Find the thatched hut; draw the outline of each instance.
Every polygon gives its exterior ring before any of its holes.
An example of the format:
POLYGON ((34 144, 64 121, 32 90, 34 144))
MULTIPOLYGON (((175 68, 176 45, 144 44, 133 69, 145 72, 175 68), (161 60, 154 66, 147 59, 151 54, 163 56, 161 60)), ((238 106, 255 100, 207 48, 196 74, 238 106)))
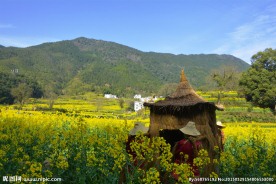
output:
POLYGON ((171 95, 162 100, 155 103, 144 103, 144 106, 149 107, 150 111, 150 122, 149 133, 151 137, 158 136, 163 136, 171 145, 180 139, 179 135, 181 134, 177 130, 183 127, 190 121, 196 122, 196 127, 202 135, 208 138, 203 143, 204 148, 208 150, 210 158, 214 158, 214 146, 222 147, 218 143, 218 129, 216 125, 216 117, 215 110, 222 110, 221 108, 217 107, 214 103, 206 101, 195 92, 189 83, 184 73, 184 70, 182 70, 179 84, 175 92, 171 95))

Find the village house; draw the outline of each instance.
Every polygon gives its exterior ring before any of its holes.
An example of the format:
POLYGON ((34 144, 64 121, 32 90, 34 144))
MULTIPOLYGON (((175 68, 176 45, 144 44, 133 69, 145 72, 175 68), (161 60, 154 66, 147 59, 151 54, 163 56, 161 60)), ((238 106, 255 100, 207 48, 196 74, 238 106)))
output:
POLYGON ((113 98, 117 99, 117 96, 116 95, 108 94, 104 94, 105 99, 106 98, 110 98, 108 99, 113 98))
POLYGON ((142 98, 141 94, 136 94, 135 96, 134 94, 134 99, 141 99, 142 98))
POLYGON ((135 101, 134 104, 134 111, 136 111, 136 112, 144 108, 143 102, 137 101, 135 101))
POLYGON ((141 94, 136 94, 135 96, 134 94, 134 99, 136 99, 140 101, 135 101, 134 104, 134 109, 136 112, 139 111, 139 110, 144 108, 144 107, 143 103, 146 102, 154 102, 159 99, 158 98, 157 96, 153 97, 146 97, 142 98, 141 94))

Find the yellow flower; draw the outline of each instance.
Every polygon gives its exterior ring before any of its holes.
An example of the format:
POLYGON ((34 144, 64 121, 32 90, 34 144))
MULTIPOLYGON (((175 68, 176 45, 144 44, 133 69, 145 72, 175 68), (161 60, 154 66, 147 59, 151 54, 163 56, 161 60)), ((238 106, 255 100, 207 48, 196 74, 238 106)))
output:
POLYGON ((218 175, 214 172, 213 171, 210 175, 210 178, 218 178, 218 175))
POLYGON ((151 169, 150 167, 148 171, 146 171, 146 175, 145 176, 142 180, 142 183, 149 184, 156 184, 160 183, 160 175, 157 169, 153 167, 151 169))

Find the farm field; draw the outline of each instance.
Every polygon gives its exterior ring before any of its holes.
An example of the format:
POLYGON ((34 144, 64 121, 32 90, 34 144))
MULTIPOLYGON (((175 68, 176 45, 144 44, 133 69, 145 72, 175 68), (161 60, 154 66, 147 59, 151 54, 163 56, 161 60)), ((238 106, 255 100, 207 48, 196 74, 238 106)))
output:
MULTIPOLYGON (((79 116, 89 118, 97 118, 120 119, 134 119, 138 117, 148 118, 149 110, 147 109, 138 113, 133 112, 133 105, 131 103, 135 99, 123 99, 124 101, 123 108, 120 107, 118 99, 106 99, 101 95, 97 95, 93 93, 88 93, 84 95, 74 96, 63 96, 59 97, 56 101, 53 109, 49 110, 48 105, 48 99, 32 99, 23 107, 23 111, 27 113, 58 113, 56 112, 63 113, 69 115, 79 116), (128 110, 130 105, 131 104, 132 110, 128 110)), ((217 119, 226 122, 276 122, 276 118, 271 111, 267 108, 265 109, 257 107, 253 107, 250 103, 246 102, 244 98, 239 96, 236 91, 230 91, 228 92, 224 92, 222 96, 221 101, 225 109, 224 111, 217 111, 217 119)), ((206 92, 196 91, 201 96, 207 101, 217 103, 217 91, 206 92)), ((14 105, 10 106, 2 106, 9 109, 18 109, 18 105, 14 105)))
MULTIPOLYGON (((1 106, 0 119, 0 173, 4 176, 20 176, 24 178, 61 178, 64 183, 117 183, 121 181, 128 183, 176 183, 170 173, 174 171, 179 174, 179 183, 189 183, 189 178, 194 178, 190 167, 185 164, 174 164, 170 162, 172 157, 169 146, 160 138, 154 139, 152 145, 146 137, 137 137, 144 140, 142 144, 133 144, 133 148, 139 156, 138 164, 149 163, 150 167, 144 170, 139 168, 133 161, 132 157, 126 152, 125 144, 128 137, 128 132, 133 126, 134 122, 139 121, 149 125, 149 110, 137 113, 127 110, 130 99, 125 99, 124 108, 120 107, 117 99, 105 99, 94 94, 88 94, 77 97, 62 97, 57 100, 52 110, 48 110, 47 101, 42 99, 33 99, 20 110, 15 106, 1 106)), ((242 98, 238 98, 236 92, 228 92, 221 101, 225 104, 225 111, 217 113, 217 119, 223 121, 227 126, 224 130, 226 139, 224 152, 213 161, 217 166, 218 172, 212 173, 210 177, 231 178, 231 177, 248 178, 276 179, 276 140, 275 136, 276 132, 275 116, 268 110, 249 106, 242 98), (253 114, 254 119, 243 118, 243 113, 249 115, 253 114), (232 112, 241 113, 241 116, 231 117, 232 112), (259 115, 255 118, 254 113, 259 115), (263 119, 272 121, 261 121, 263 119), (235 121, 230 121, 232 117, 235 121)), ((210 161, 203 150, 196 162, 197 166, 203 169, 210 161)), ((216 101, 215 92, 203 93, 198 93, 208 101, 216 101)), ((262 183, 271 183, 267 181, 262 183)))

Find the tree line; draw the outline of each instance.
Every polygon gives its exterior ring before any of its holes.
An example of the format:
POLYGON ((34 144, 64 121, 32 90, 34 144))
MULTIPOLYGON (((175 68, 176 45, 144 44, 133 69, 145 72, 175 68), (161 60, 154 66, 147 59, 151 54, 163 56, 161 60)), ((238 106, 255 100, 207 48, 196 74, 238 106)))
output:
MULTIPOLYGON (((209 82, 208 88, 218 89, 218 99, 217 103, 220 104, 223 91, 232 90, 237 90, 243 95, 247 101, 252 102, 253 105, 265 108, 270 108, 275 114, 276 108, 276 49, 268 48, 253 55, 251 59, 251 66, 246 72, 241 73, 235 68, 231 66, 222 66, 221 68, 214 70, 208 78, 209 82)), ((0 104, 11 104, 18 102, 22 108, 28 98, 32 97, 35 98, 40 98, 43 96, 49 99, 49 107, 52 108, 55 100, 60 92, 56 90, 55 85, 49 84, 42 89, 42 88, 36 81, 25 76, 13 73, 6 73, 0 72, 0 104)), ((166 96, 171 94, 177 84, 173 83, 169 83, 160 88, 158 95, 166 96)), ((111 89, 107 84, 102 90, 107 92, 111 89)), ((88 80, 88 76, 81 76, 88 80)))
POLYGON ((35 81, 22 75, 13 73, 8 73, 0 72, 0 87, 1 85, 0 92, 0 103, 3 104, 13 104, 16 100, 21 103, 20 104, 24 103, 25 99, 31 97, 35 98, 39 98, 43 96, 43 91, 40 85, 35 81))
POLYGON ((212 73, 211 78, 216 84, 218 91, 218 105, 220 102, 220 97, 222 92, 226 90, 237 90, 244 96, 246 100, 252 103, 252 105, 257 106, 264 108, 270 108, 275 114, 276 110, 276 49, 268 48, 253 55, 251 59, 251 64, 250 68, 246 71, 242 73, 236 72, 235 68, 227 67, 212 73))

